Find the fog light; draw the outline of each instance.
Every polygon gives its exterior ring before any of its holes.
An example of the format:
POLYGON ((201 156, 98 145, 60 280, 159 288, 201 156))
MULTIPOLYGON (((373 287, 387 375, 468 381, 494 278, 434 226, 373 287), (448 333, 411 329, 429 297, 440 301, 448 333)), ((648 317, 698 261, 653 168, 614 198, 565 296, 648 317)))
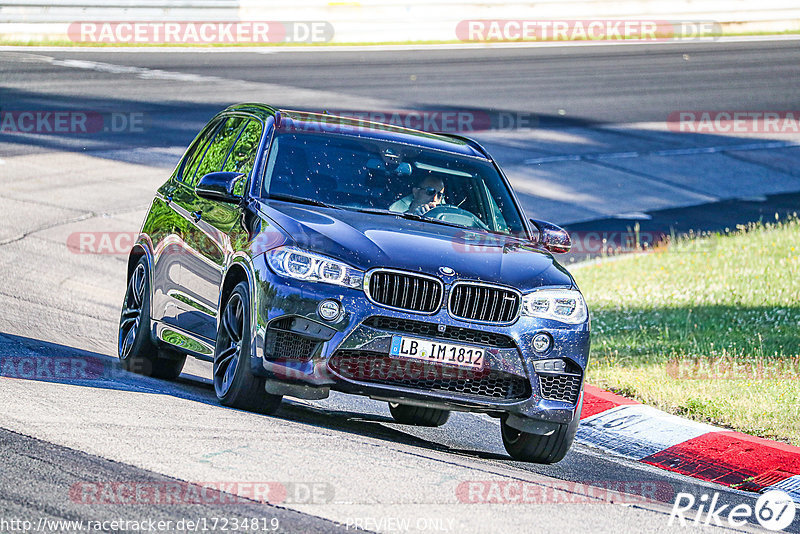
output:
POLYGON ((334 321, 340 318, 343 312, 343 308, 340 303, 334 300, 323 300, 318 306, 318 315, 323 319, 327 321, 334 321))
POLYGON ((532 343, 533 349, 537 352, 542 353, 547 352, 551 348, 552 344, 552 338, 548 334, 544 333, 537 333, 533 338, 532 343))

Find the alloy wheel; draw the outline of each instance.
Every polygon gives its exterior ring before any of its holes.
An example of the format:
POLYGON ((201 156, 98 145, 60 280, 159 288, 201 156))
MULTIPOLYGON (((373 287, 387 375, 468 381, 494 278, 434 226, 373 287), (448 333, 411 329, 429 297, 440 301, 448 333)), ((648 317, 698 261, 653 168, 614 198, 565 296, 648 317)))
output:
POLYGON ((218 396, 223 396, 228 392, 235 377, 241 354, 242 340, 244 333, 244 305, 240 294, 234 293, 229 300, 222 315, 220 338, 217 345, 220 349, 214 360, 213 371, 215 389, 218 396))
POLYGON ((144 293, 146 285, 146 273, 143 265, 139 264, 135 269, 130 279, 126 293, 124 306, 121 315, 119 329, 119 338, 118 349, 120 358, 125 359, 129 357, 135 343, 141 321, 145 294, 144 293))

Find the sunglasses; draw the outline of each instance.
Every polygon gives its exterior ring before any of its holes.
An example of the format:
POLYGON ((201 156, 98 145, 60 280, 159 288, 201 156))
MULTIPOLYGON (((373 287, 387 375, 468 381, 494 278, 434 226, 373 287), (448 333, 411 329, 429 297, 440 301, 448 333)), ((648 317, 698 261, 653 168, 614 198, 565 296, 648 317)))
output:
POLYGON ((423 188, 423 191, 429 196, 434 197, 444 197, 444 191, 438 191, 436 188, 432 187, 426 187, 428 188, 423 188))

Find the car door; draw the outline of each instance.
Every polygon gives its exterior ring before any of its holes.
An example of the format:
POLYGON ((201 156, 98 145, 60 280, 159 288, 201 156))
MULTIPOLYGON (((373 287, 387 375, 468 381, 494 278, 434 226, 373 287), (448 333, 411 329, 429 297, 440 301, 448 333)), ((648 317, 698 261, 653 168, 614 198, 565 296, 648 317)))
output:
MULTIPOLYGON (((187 237, 188 252, 182 265, 181 280, 185 293, 192 308, 181 323, 182 329, 212 341, 216 335, 216 312, 219 306, 219 294, 225 267, 232 252, 231 236, 242 232, 242 206, 201 198, 192 189, 190 197, 186 203, 186 210, 189 214, 190 231, 187 237)), ((250 173, 263 129, 259 120, 241 116, 235 116, 227 119, 210 146, 193 180, 195 187, 203 175, 211 172, 228 171, 250 173)), ((245 185, 243 181, 239 185, 243 194, 245 185)))
POLYGON ((151 315, 154 320, 177 326, 179 321, 179 317, 185 307, 182 303, 181 278, 180 274, 182 260, 186 250, 185 242, 189 229, 187 217, 184 211, 175 200, 183 195, 185 177, 193 175, 207 148, 223 121, 215 119, 205 127, 190 146, 170 179, 158 191, 151 208, 144 232, 151 236, 154 248, 153 261, 153 295, 151 309, 151 315))

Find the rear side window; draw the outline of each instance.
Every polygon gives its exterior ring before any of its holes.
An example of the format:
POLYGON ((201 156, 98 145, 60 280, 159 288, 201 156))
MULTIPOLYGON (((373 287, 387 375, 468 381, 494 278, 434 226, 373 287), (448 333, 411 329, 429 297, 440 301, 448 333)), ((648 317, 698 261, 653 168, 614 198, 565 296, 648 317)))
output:
POLYGON ((229 117, 217 131, 212 141, 207 147, 200 163, 195 170, 193 175, 186 174, 185 182, 190 185, 195 185, 201 177, 208 173, 215 172, 222 170, 223 164, 235 142, 248 120, 247 118, 241 117, 229 117))
POLYGON ((223 166, 222 170, 228 172, 234 172, 249 175, 252 170, 262 133, 263 127, 260 121, 252 118, 245 126, 238 138, 233 148, 230 152, 223 166))

